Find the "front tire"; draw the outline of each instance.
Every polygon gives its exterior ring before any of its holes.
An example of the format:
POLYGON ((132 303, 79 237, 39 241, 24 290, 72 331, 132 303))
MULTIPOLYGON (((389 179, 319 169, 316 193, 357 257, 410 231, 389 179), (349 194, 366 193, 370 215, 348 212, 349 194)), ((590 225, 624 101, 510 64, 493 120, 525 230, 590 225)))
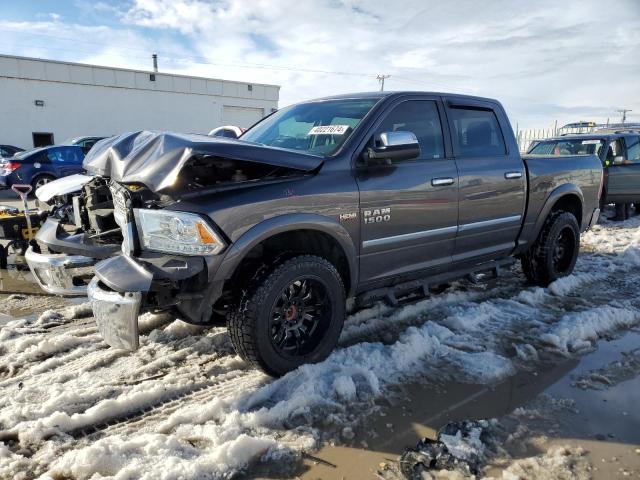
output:
POLYGON ((574 268, 579 251, 580 237, 580 229, 575 216, 571 213, 563 211, 555 211, 548 217, 536 241, 521 259, 523 272, 529 281, 544 288, 557 279, 571 274, 574 268))
POLYGON ((345 317, 345 289, 340 275, 334 266, 325 259, 311 255, 299 255, 269 269, 258 269, 258 273, 243 293, 239 304, 234 308, 230 308, 227 317, 227 327, 236 352, 247 362, 273 376, 281 376, 305 363, 316 363, 325 359, 337 345, 345 317))

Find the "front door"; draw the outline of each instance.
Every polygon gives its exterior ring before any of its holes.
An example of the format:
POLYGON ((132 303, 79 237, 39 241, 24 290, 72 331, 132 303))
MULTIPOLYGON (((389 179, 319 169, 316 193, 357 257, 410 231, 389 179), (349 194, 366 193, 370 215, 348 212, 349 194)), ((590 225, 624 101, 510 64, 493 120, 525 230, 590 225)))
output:
POLYGON ((523 162, 515 145, 507 146, 501 125, 510 129, 506 116, 498 104, 474 100, 459 102, 453 99, 446 103, 453 148, 459 175, 459 226, 453 257, 455 261, 482 261, 500 257, 512 250, 520 230, 526 199, 526 173, 523 162))
POLYGON ((385 165, 374 165, 356 168, 356 177, 360 191, 361 252, 360 261, 361 283, 373 282, 388 277, 394 277, 418 270, 436 269, 450 263, 457 228, 458 210, 457 192, 458 176, 454 160, 447 156, 441 119, 443 114, 439 98, 426 96, 419 99, 402 100, 390 107, 372 131, 369 142, 375 142, 382 132, 407 131, 415 133, 420 145, 420 154, 418 158, 385 165))
POLYGON ((640 135, 630 135, 623 138, 610 141, 605 162, 608 177, 607 184, 607 193, 606 198, 608 202, 625 203, 640 202, 640 135))

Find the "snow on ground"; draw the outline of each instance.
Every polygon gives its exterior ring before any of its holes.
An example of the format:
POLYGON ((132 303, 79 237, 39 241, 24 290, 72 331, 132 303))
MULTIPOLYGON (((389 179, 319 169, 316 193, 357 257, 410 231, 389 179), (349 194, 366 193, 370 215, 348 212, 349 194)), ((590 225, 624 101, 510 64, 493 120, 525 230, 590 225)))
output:
MULTIPOLYGON (((276 381, 246 366, 234 353, 224 328, 201 329, 164 316, 148 315, 141 320, 141 348, 133 354, 105 347, 83 305, 72 311, 43 312, 37 319, 14 320, 0 328, 0 458, 0 478, 90 478, 96 474, 107 477, 160 479, 204 477, 223 478, 250 467, 253 462, 282 460, 317 447, 320 441, 337 438, 345 425, 358 426, 388 387, 408 379, 436 383, 452 379, 472 383, 491 384, 522 369, 535 368, 536 363, 579 354, 591 348, 597 338, 637 324, 640 319, 640 300, 635 297, 640 276, 634 272, 640 264, 640 220, 636 218, 619 225, 601 224, 583 237, 583 250, 575 274, 544 289, 527 286, 517 267, 503 278, 483 285, 455 284, 444 293, 396 309, 379 305, 348 317, 338 348, 324 363, 303 367, 276 381)), ((551 455, 561 461, 564 454, 551 455)))
POLYGON ((585 450, 579 447, 575 448, 564 446, 555 446, 550 448, 542 454, 532 457, 515 460, 502 474, 502 480, 511 480, 532 479, 536 478, 543 479, 564 479, 587 480, 592 478, 588 462, 585 456, 585 450))

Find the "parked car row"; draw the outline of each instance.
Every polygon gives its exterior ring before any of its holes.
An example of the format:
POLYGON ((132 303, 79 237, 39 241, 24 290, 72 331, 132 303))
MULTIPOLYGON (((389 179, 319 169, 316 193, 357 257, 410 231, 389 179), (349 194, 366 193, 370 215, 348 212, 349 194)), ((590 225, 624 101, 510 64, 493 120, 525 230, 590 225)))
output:
POLYGON ((496 274, 519 258, 527 279, 541 287, 572 272, 579 252, 580 235, 597 221, 603 181, 602 161, 594 154, 520 156, 511 126, 502 105, 495 100, 469 96, 414 92, 378 92, 331 97, 292 105, 264 118, 237 139, 161 132, 133 132, 98 142, 83 161, 87 175, 74 175, 40 187, 37 195, 51 210, 25 258, 42 288, 56 294, 88 294, 100 333, 111 347, 135 350, 139 346, 138 316, 146 311, 175 311, 183 320, 203 326, 226 320, 233 345, 241 358, 273 375, 281 375, 305 363, 322 361, 337 344, 349 299, 357 308, 382 299, 394 304, 404 296, 414 296, 453 279, 485 272, 496 274))
POLYGON ((84 171, 82 165, 86 153, 99 141, 108 137, 89 136, 70 138, 62 144, 25 150, 7 145, 0 145, 0 150, 3 154, 0 160, 0 189, 8 188, 16 184, 29 184, 35 190, 53 180, 84 171))

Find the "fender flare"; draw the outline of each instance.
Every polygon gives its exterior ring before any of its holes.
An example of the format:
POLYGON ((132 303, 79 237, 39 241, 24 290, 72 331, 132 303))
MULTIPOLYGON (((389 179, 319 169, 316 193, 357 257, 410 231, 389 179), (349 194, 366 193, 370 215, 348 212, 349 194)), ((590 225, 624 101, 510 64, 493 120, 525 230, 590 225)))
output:
MULTIPOLYGON (((547 198, 538 216, 531 235, 532 241, 534 241, 538 236, 548 216, 552 209, 562 197, 569 195, 574 195, 578 197, 580 201, 582 209, 582 216, 584 217, 584 197, 580 188, 576 185, 572 183, 566 183, 559 186, 552 191, 547 198)), ((584 218, 578 218, 578 222, 581 227, 584 225, 584 218)))
POLYGON ((306 213, 307 214, 286 214, 270 218, 259 223, 252 227, 244 233, 231 245, 214 276, 214 281, 223 281, 229 279, 251 249, 263 241, 275 235, 289 231, 302 230, 315 230, 329 235, 340 245, 347 259, 350 279, 350 295, 357 285, 358 275, 358 261, 357 250, 352 238, 344 227, 334 220, 323 215, 306 213))

